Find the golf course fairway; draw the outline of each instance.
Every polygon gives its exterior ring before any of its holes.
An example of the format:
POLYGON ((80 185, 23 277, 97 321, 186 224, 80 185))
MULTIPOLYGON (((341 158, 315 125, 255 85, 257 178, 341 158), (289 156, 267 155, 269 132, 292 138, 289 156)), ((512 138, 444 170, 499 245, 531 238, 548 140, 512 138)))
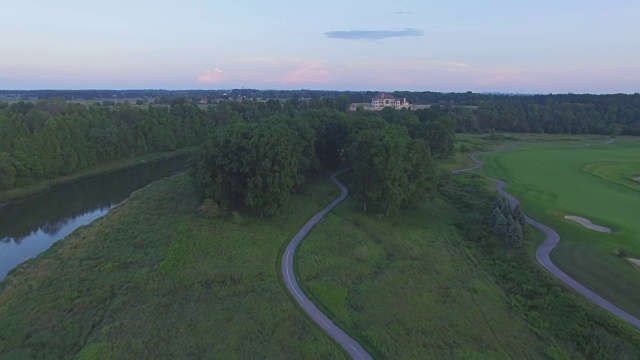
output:
POLYGON ((505 181, 505 190, 520 200, 524 212, 534 219, 551 227, 561 235, 560 243, 551 255, 552 261, 570 276, 609 301, 636 317, 640 316, 640 272, 625 257, 640 259, 640 184, 632 180, 632 175, 640 173, 640 139, 625 138, 609 144, 587 143, 538 143, 530 144, 522 143, 509 151, 486 153, 478 157, 487 164, 477 172, 505 181), (611 229, 611 233, 597 232, 565 218, 565 216, 577 216, 611 229))

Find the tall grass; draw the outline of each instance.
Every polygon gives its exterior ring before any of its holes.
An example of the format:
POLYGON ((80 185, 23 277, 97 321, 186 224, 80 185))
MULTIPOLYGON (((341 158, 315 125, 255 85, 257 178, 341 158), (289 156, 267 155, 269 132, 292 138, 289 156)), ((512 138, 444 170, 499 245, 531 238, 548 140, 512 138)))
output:
POLYGON ((45 253, 14 270, 0 286, 0 357, 47 359, 71 358, 96 359, 152 358, 157 359, 198 358, 241 359, 258 358, 287 359, 346 358, 340 349, 297 308, 279 283, 280 249, 301 226, 336 195, 337 191, 326 178, 312 184, 308 191, 295 197, 288 211, 275 219, 263 220, 245 216, 239 221, 206 218, 198 214, 195 196, 188 176, 180 175, 153 184, 131 196, 127 202, 90 226, 80 229, 45 253))

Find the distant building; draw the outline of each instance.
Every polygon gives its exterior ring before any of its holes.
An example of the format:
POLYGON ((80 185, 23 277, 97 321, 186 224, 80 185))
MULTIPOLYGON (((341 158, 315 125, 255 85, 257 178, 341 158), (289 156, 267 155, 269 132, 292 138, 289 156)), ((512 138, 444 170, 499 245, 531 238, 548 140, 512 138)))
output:
POLYGON ((382 92, 384 93, 377 94, 372 100, 372 108, 377 109, 381 109, 385 107, 392 107, 398 109, 404 108, 408 108, 410 105, 406 98, 396 98, 390 94, 382 92))
POLYGON ((208 99, 206 98, 200 98, 202 99, 198 102, 201 104, 206 104, 208 103, 208 99))

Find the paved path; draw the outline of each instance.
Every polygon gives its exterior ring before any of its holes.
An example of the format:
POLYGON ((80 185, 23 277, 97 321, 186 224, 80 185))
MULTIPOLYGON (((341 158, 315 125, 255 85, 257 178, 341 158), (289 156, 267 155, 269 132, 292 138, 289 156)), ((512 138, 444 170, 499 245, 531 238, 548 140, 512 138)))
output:
MULTIPOLYGON (((614 305, 572 278, 561 270, 551 261, 550 256, 551 251, 557 246, 560 240, 559 234, 551 228, 525 215, 526 222, 542 231, 545 235, 545 240, 538 248, 536 252, 536 259, 544 268, 561 281, 598 305, 639 329, 640 329, 640 320, 614 305)), ((486 177, 496 182, 495 190, 508 199, 512 206, 519 204, 518 200, 510 194, 503 190, 505 183, 499 180, 488 177, 486 177)), ((470 156, 475 163, 475 165, 467 169, 453 171, 454 174, 458 174, 479 169, 485 164, 476 158, 476 152, 470 156)), ((511 147, 498 151, 510 150, 518 144, 514 143, 511 147)), ((606 143, 611 144, 613 140, 606 143)))
POLYGON ((360 360, 368 360, 373 358, 364 350, 364 348, 337 326, 313 304, 309 298, 303 293, 296 280, 294 272, 294 258, 296 250, 302 240, 324 217, 328 213, 340 203, 348 197, 348 189, 335 177, 346 170, 342 170, 332 175, 331 180, 340 188, 341 192, 340 196, 333 201, 324 209, 311 218, 297 234, 295 235, 286 249, 282 259, 282 274, 287 288, 303 310, 323 329, 337 342, 341 345, 344 349, 353 359, 360 360))

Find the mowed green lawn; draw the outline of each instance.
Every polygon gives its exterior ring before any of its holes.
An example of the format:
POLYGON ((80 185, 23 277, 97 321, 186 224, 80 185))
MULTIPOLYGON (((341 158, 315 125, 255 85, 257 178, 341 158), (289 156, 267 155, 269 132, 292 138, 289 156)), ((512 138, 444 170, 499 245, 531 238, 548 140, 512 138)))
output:
POLYGON ((506 190, 521 200, 525 213, 555 229, 561 236, 560 244, 552 254, 552 260, 568 274, 602 296, 634 315, 640 318, 640 273, 624 260, 614 255, 614 249, 623 248, 630 257, 640 258, 640 185, 629 179, 630 174, 640 173, 640 140, 625 138, 609 144, 591 142, 591 146, 585 146, 587 142, 580 144, 521 144, 511 151, 482 154, 480 158, 487 164, 480 172, 507 182, 506 190), (611 228, 611 234, 597 232, 565 219, 565 214, 585 217, 595 224, 611 228))

